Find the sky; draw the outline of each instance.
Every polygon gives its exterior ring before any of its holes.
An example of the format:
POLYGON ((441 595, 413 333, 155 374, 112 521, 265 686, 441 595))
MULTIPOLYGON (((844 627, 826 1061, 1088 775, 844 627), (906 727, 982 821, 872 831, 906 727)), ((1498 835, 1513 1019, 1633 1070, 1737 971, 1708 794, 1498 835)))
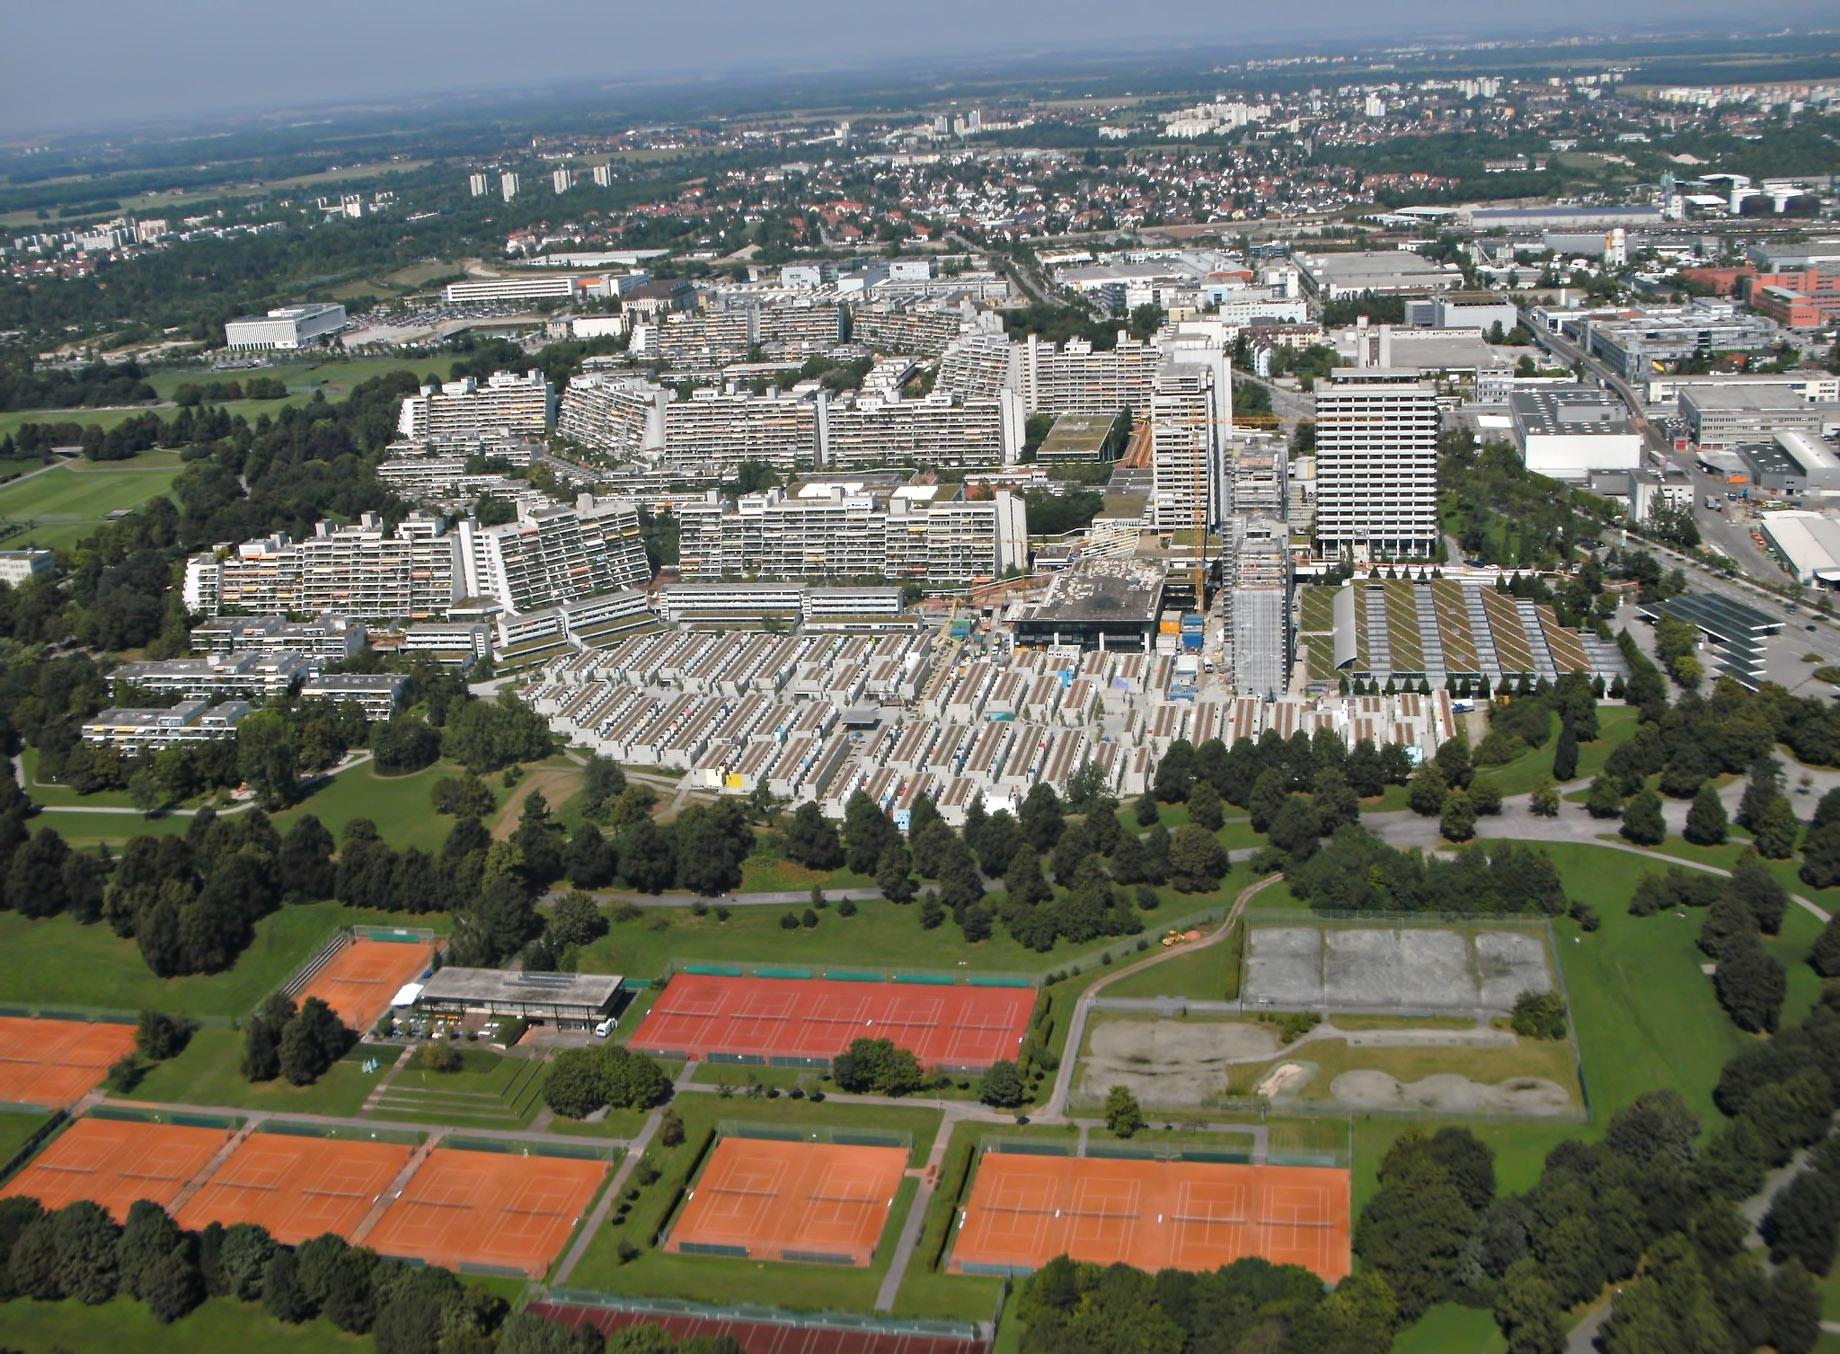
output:
MULTIPOLYGON (((222 112, 301 108, 349 101, 384 102, 429 93, 556 84, 605 77, 813 71, 866 62, 922 67, 941 57, 1068 49, 1216 47, 1234 42, 1400 39, 1600 28, 1606 23, 1652 28, 1662 17, 1683 27, 1723 28, 1736 22, 1727 0, 1677 0, 1632 11, 1595 0, 1542 0, 1537 6, 1478 0, 1312 0, 1303 26, 1291 8, 1257 0, 950 0, 666 0, 642 5, 623 0, 347 0, 229 5, 220 0, 77 0, 32 4, 14 1, 0 30, 0 135, 157 122, 222 112)), ((1770 15, 1823 14, 1817 0, 1764 0, 1770 15)), ((1750 4, 1743 22, 1758 22, 1759 5, 1750 4)))

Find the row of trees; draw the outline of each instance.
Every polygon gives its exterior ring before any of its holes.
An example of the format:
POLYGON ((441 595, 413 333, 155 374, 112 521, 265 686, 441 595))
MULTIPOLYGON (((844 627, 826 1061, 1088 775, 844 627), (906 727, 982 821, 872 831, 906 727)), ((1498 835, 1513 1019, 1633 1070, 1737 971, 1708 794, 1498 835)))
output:
POLYGON ((31 1197, 0 1200, 0 1302, 29 1299, 100 1305, 118 1297, 140 1302, 161 1325, 183 1319, 210 1297, 260 1305, 274 1320, 294 1327, 321 1317, 348 1336, 369 1336, 378 1354, 602 1354, 741 1354, 741 1346, 726 1338, 673 1342, 655 1325, 621 1333, 610 1346, 592 1326, 576 1331, 529 1313, 509 1313, 506 1302, 481 1284, 463 1280, 447 1269, 384 1258, 329 1233, 288 1248, 254 1223, 183 1230, 157 1203, 135 1202, 120 1225, 94 1203, 83 1201, 49 1212, 31 1197))
POLYGON ((245 1026, 245 1049, 242 1067, 244 1077, 253 1082, 271 1081, 279 1076, 295 1086, 311 1084, 327 1071, 357 1042, 358 1034, 344 1025, 327 1003, 317 996, 308 996, 301 1004, 278 992, 266 998, 245 1026))

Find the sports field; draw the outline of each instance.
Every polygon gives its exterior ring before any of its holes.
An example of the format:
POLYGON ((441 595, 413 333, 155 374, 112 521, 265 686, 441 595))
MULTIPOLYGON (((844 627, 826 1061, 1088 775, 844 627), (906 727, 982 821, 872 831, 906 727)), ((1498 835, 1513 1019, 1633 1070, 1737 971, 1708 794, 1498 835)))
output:
POLYGON ((110 512, 134 508, 169 490, 183 467, 173 452, 147 452, 125 461, 98 463, 70 460, 0 486, 0 518, 37 524, 31 529, 7 539, 5 548, 16 549, 30 545, 48 548, 67 548, 102 525, 110 512))
POLYGON ((409 1145, 365 1140, 338 1140, 258 1132, 247 1137, 182 1208, 177 1221, 194 1231, 214 1222, 229 1226, 239 1223, 258 1223, 283 1244, 295 1245, 328 1232, 348 1239, 408 1162, 412 1151, 409 1145))
POLYGON ((1537 930, 1288 924, 1249 926, 1242 994, 1246 1002, 1281 1010, 1424 1011, 1453 1010, 1506 1013, 1524 991, 1546 992, 1552 985, 1545 937, 1537 930))
POLYGON ((676 1058, 708 1059, 711 1055, 826 1061, 845 1051, 853 1040, 887 1038, 912 1051, 923 1065, 976 1069, 1015 1056, 1026 1030, 1036 995, 1033 988, 917 985, 813 979, 741 978, 682 973, 672 979, 629 1041, 631 1047, 676 1058))
POLYGON ((430 1154, 364 1241, 381 1254, 418 1259, 455 1269, 470 1267, 519 1272, 533 1278, 543 1278, 591 1201, 608 1168, 604 1161, 438 1148, 430 1154))
POLYGON ((907 1147, 860 1146, 734 1137, 719 1140, 663 1249, 672 1252, 868 1266, 890 1213, 910 1153, 907 1147))
POLYGON ((1125 1263, 1152 1273, 1167 1267, 1202 1273, 1249 1256, 1306 1267, 1333 1284, 1350 1272, 1350 1173, 1335 1168, 1255 1166, 1209 1162, 1135 1160, 987 1152, 981 1159, 948 1266, 954 1272, 1033 1271, 1059 1254, 1095 1264, 1125 1263))
POLYGON ((0 1017, 0 1101, 41 1105, 50 1108, 62 1108, 74 1103, 100 1083, 113 1063, 135 1051, 136 1027, 130 1024, 0 1017))
POLYGON ((392 998, 407 983, 426 970, 436 954, 436 945, 425 941, 386 941, 355 937, 333 955, 311 976, 298 998, 317 997, 326 1002, 346 1025, 361 1033, 369 1030, 390 1006, 392 998))
POLYGON ((0 1197, 31 1196, 52 1211, 79 1200, 92 1200, 123 1222, 132 1203, 144 1198, 167 1208, 230 1139, 230 1130, 84 1117, 73 1124, 0 1190, 0 1197))

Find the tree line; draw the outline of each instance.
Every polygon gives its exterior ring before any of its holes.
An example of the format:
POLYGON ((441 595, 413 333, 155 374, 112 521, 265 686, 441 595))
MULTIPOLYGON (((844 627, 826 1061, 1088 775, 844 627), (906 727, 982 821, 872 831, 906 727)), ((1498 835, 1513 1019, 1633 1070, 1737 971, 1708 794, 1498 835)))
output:
POLYGON ((137 1302, 162 1326, 182 1320, 211 1298, 258 1305, 276 1322, 295 1327, 320 1317, 348 1336, 369 1336, 378 1354, 661 1354, 742 1354, 741 1346, 726 1337, 672 1341, 655 1325, 620 1332, 610 1343, 590 1325, 576 1330, 525 1311, 516 1313, 486 1286, 441 1267, 387 1258, 328 1233, 291 1247, 281 1244, 259 1225, 212 1223, 199 1230, 184 1230, 158 1204, 136 1201, 120 1224, 98 1205, 82 1200, 51 1212, 30 1196, 0 1199, 0 1301, 75 1302, 95 1307, 120 1297, 137 1302))

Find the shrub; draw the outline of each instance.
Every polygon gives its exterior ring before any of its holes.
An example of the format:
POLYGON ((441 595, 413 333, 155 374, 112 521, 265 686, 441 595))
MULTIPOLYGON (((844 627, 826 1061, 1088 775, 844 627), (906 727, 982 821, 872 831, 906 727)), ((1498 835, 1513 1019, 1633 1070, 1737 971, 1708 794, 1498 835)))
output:
POLYGON ((1525 991, 1516 998, 1510 1022, 1511 1028, 1521 1037, 1555 1040, 1564 1038, 1566 1034, 1566 1005, 1556 991, 1541 992, 1525 991))
POLYGON ((438 1043, 424 1046, 416 1053, 415 1061, 417 1068, 436 1073, 454 1073, 461 1070, 464 1060, 461 1051, 450 1043, 438 1043))

